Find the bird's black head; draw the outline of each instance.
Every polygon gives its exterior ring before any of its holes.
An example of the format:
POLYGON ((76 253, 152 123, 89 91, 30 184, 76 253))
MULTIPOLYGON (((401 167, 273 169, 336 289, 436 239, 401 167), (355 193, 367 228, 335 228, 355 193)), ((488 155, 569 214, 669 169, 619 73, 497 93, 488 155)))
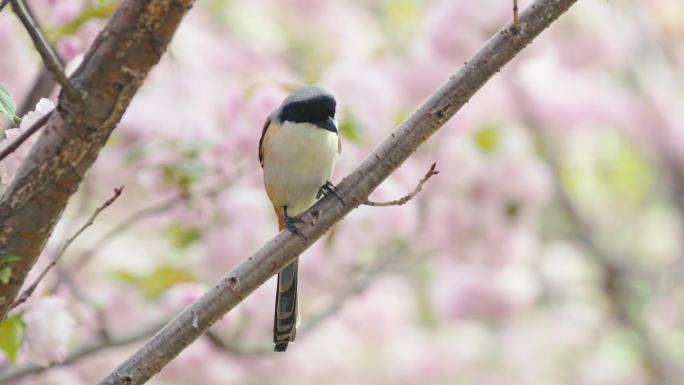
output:
POLYGON ((280 122, 309 123, 313 124, 319 127, 333 132, 337 132, 337 128, 334 121, 336 104, 334 97, 328 92, 321 88, 312 86, 306 86, 298 89, 291 93, 283 102, 281 106, 277 117, 280 122))

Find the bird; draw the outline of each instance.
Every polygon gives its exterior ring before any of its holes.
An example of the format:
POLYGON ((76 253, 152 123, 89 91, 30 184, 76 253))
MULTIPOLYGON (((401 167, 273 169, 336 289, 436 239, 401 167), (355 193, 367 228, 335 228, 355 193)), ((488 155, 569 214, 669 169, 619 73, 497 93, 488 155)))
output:
MULTIPOLYGON (((265 190, 277 216, 279 232, 286 229, 306 239, 296 225, 304 223, 297 217, 309 208, 322 196, 329 193, 335 194, 344 204, 344 201, 330 181, 334 170, 337 156, 341 153, 341 144, 335 115, 336 109, 336 101, 333 95, 324 89, 316 86, 305 86, 295 90, 285 98, 279 107, 269 115, 263 127, 260 139, 258 156, 263 172, 265 190)), ((274 351, 283 353, 296 336, 296 330, 299 320, 297 291, 298 257, 278 273, 273 333, 274 351)))

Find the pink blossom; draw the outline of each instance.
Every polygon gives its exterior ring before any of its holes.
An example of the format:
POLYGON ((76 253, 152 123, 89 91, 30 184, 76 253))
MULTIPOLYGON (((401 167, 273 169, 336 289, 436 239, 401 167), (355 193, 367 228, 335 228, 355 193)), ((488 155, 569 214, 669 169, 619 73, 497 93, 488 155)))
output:
POLYGON ((183 309, 201 297, 208 289, 205 285, 194 283, 179 283, 166 290, 162 295, 160 305, 170 311, 177 312, 183 309))
POLYGON ((68 310, 64 299, 53 296, 43 298, 33 303, 23 316, 23 320, 26 324, 26 352, 29 360, 34 363, 47 366, 51 363, 59 363, 65 358, 68 351, 68 343, 76 325, 74 319, 68 310))
POLYGON ((81 12, 86 2, 83 0, 48 0, 50 4, 49 13, 50 22, 52 25, 59 26, 66 25, 75 19, 81 12))

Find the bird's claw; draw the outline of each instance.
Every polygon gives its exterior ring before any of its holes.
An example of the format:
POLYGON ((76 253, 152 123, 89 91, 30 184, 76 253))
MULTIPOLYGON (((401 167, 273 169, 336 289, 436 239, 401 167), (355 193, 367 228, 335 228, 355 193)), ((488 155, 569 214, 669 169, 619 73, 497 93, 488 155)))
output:
POLYGON ((335 187, 330 181, 326 181, 320 188, 316 196, 317 199, 321 198, 321 197, 330 193, 336 196, 344 206, 346 203, 335 187))
POLYGON ((303 224, 304 222, 303 220, 297 217, 291 217, 287 215, 287 210, 285 206, 284 213, 284 220, 286 229, 293 233, 302 237, 303 239, 308 240, 308 238, 298 229, 297 224, 303 224))

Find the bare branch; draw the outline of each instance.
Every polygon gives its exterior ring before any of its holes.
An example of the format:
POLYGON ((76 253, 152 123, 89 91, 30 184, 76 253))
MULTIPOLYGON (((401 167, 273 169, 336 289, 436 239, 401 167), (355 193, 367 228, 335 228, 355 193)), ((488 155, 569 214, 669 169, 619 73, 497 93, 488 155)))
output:
POLYGON ((88 221, 81 226, 72 237, 68 238, 63 246, 48 265, 44 269, 31 285, 23 291, 10 307, 11 309, 25 302, 30 297, 37 287, 40 282, 57 263, 66 250, 80 234, 93 224, 97 216, 114 202, 121 194, 123 190, 123 186, 114 189, 114 195, 97 208, 88 220, 88 221))
MULTIPOLYGON (((24 162, 0 200, 0 255, 16 255, 22 259, 12 262, 12 275, 7 283, 0 284, 0 319, 4 318, 22 286, 28 272, 32 267, 61 215, 69 199, 77 189, 84 175, 91 166, 149 71, 160 59, 183 17, 195 0, 150 0, 143 2, 135 0, 123 0, 87 53, 80 66, 70 79, 75 88, 86 93, 89 97, 81 99, 66 92, 60 94, 58 105, 46 123, 46 134, 39 137, 29 156, 30 162, 24 162)), ((0 262, 0 268, 6 267, 6 262, 0 262)))
POLYGON ((64 71, 61 61, 56 54, 41 29, 33 18, 24 1, 25 0, 10 0, 12 4, 13 9, 29 34, 33 42, 36 49, 40 54, 46 67, 50 72, 54 78, 70 96, 74 99, 80 98, 80 94, 67 78, 64 71))
POLYGON ((363 203, 364 205, 380 207, 393 206, 398 206, 402 205, 406 203, 416 196, 422 189, 423 185, 433 176, 439 174, 439 171, 436 170, 436 163, 433 163, 428 171, 425 175, 419 182, 415 189, 410 193, 399 199, 394 200, 385 202, 375 202, 368 199, 363 203))
POLYGON ((10 367, 0 373, 0 384, 5 384, 27 376, 38 374, 52 368, 69 365, 77 362, 85 358, 91 357, 95 354, 107 349, 129 345, 152 336, 166 324, 170 321, 167 319, 160 322, 155 322, 151 326, 147 326, 124 336, 114 337, 110 339, 99 338, 94 341, 85 344, 77 348, 67 356, 65 360, 59 363, 55 363, 48 366, 30 365, 15 367, 10 367))
POLYGON ((354 171, 342 180, 337 189, 347 204, 343 205, 337 197, 327 195, 301 216, 304 223, 299 229, 306 238, 283 231, 220 280, 206 293, 183 311, 140 349, 101 381, 100 385, 120 384, 133 385, 145 383, 213 324, 269 278, 282 269, 310 246, 330 228, 352 210, 366 201, 370 193, 411 155, 425 141, 443 125, 496 73, 539 34, 574 4, 577 0, 537 0, 520 15, 521 30, 515 33, 511 22, 498 32, 440 89, 403 123, 354 171))
POLYGON ((0 162, 8 156, 18 148, 29 138, 42 127, 46 124, 52 114, 53 110, 44 115, 18 137, 2 151, 0 153, 0 162))
POLYGON ((167 198, 135 212, 131 214, 120 222, 115 226, 100 237, 89 249, 84 252, 72 263, 68 267, 69 271, 73 273, 77 272, 86 265, 93 255, 104 247, 125 231, 139 222, 145 219, 165 212, 193 198, 206 198, 215 196, 230 186, 239 175, 235 175, 235 178, 219 183, 215 186, 197 193, 193 196, 186 192, 182 192, 177 195, 167 198))

